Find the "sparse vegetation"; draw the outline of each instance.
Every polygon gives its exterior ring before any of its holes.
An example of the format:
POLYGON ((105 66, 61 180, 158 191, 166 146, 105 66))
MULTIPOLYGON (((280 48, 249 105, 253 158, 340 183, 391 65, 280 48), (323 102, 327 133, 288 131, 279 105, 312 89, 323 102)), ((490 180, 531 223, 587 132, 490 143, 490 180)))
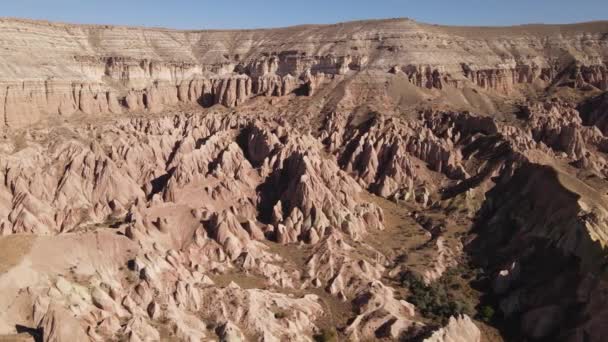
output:
POLYGON ((495 311, 492 307, 488 305, 483 305, 479 311, 478 315, 479 319, 485 322, 489 322, 492 321, 493 317, 494 317, 495 311))
POLYGON ((462 314, 466 314, 470 316, 475 316, 474 305, 471 299, 458 293, 463 286, 453 280, 454 274, 452 273, 444 275, 442 278, 430 285, 427 285, 414 274, 410 272, 405 272, 401 274, 401 282, 403 286, 408 288, 410 293, 406 300, 415 305, 422 315, 436 322, 444 323, 452 316, 462 314))
POLYGON ((316 335, 314 338, 316 342, 337 342, 338 340, 338 334, 334 327, 331 328, 323 329, 320 334, 316 335))

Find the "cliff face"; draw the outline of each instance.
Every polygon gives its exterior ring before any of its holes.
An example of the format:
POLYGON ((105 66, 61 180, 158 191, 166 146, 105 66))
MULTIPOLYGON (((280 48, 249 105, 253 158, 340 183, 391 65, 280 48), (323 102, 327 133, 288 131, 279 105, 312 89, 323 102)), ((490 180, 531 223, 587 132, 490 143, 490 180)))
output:
POLYGON ((558 84, 607 90, 608 22, 555 26, 533 25, 509 28, 464 28, 427 25, 408 20, 365 21, 323 26, 303 26, 280 29, 231 31, 176 31, 163 29, 73 25, 9 19, 0 19, 0 125, 19 127, 53 116, 69 116, 75 113, 95 114, 147 111, 155 112, 179 103, 195 103, 206 107, 217 104, 233 108, 256 96, 311 95, 332 80, 342 80, 361 71, 373 74, 371 86, 380 86, 390 74, 402 75, 415 86, 428 89, 471 88, 483 90, 510 97, 519 85, 528 84, 543 88, 558 84))
POLYGON ((267 30, 192 31, 56 24, 22 20, 0 19, 0 340, 17 333, 21 325, 42 341, 206 341, 417 340, 434 341, 605 341, 608 225, 608 94, 607 90, 608 22, 553 26, 533 25, 505 28, 442 27, 405 20, 385 20, 267 30))

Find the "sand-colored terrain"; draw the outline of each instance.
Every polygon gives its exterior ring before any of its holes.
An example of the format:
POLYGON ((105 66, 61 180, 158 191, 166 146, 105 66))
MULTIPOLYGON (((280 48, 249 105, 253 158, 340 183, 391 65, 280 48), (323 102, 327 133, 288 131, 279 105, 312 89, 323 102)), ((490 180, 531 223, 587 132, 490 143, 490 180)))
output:
POLYGON ((467 341, 601 341, 606 332, 606 253, 608 213, 608 95, 608 22, 565 25, 530 25, 497 28, 447 27, 400 19, 242 31, 181 31, 166 29, 65 24, 6 18, 0 20, 0 341, 467 341))

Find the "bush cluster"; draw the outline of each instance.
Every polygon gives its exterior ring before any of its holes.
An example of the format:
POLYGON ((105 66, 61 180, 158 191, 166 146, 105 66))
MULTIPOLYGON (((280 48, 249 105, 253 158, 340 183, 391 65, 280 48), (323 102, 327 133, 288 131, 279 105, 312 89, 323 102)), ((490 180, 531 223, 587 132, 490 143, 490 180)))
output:
POLYGON ((318 342, 335 342, 339 341, 337 332, 334 328, 330 328, 328 329, 323 329, 320 334, 314 336, 315 341, 318 342))
POLYGON ((462 298, 458 298, 452 293, 458 290, 459 284, 448 281, 443 279, 430 285, 427 285, 415 275, 410 272, 405 272, 401 274, 400 280, 403 286, 408 288, 410 293, 406 300, 416 306, 423 316, 444 323, 452 316, 463 314, 474 316, 473 304, 467 302, 462 298))

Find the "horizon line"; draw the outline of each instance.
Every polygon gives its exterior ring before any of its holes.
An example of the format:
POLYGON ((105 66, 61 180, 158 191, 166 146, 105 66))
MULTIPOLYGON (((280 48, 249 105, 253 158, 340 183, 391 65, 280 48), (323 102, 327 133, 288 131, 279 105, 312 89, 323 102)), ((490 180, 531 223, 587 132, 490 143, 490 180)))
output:
POLYGON ((273 30, 306 27, 324 27, 351 24, 370 22, 381 22, 402 21, 437 27, 454 28, 490 28, 494 29, 515 28, 530 26, 572 26, 599 23, 608 23, 608 19, 558 23, 551 23, 535 22, 507 25, 454 25, 426 22, 407 17, 390 17, 363 19, 357 19, 327 23, 308 23, 271 27, 229 28, 193 28, 183 29, 164 26, 118 24, 96 23, 73 22, 58 20, 54 20, 22 17, 0 16, 0 21, 10 21, 43 24, 54 26, 79 26, 105 28, 114 27, 118 28, 147 29, 171 31, 190 32, 223 31, 250 31, 273 30))

